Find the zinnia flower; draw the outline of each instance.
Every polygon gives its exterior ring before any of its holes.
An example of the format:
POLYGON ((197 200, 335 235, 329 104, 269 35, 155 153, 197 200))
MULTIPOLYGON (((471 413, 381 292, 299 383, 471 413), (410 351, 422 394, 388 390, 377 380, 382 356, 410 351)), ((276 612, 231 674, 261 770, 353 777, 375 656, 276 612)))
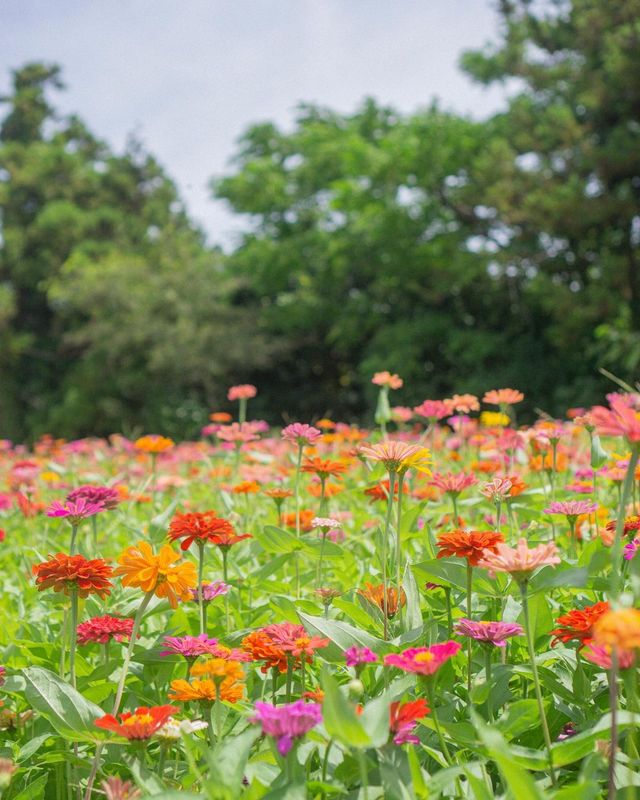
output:
POLYGON ((414 412, 419 415, 426 418, 432 423, 445 417, 450 415, 450 409, 447 404, 442 401, 436 400, 426 400, 421 404, 414 407, 414 412))
POLYGON ((387 387, 391 389, 396 390, 403 386, 403 380, 396 374, 392 374, 388 371, 375 372, 371 381, 373 384, 384 387, 387 387))
POLYGON ((262 630, 258 630, 251 633, 244 637, 241 643, 242 648, 251 655, 252 660, 265 662, 261 668, 261 672, 266 673, 270 668, 275 668, 282 672, 286 672, 288 663, 287 655, 284 649, 275 643, 271 637, 262 630))
POLYGON ((415 701, 404 703, 395 702, 391 703, 390 710, 390 730, 394 735, 394 743, 398 745, 409 743, 418 744, 420 740, 413 733, 416 721, 422 718, 428 714, 430 710, 425 700, 421 698, 415 701))
POLYGON ((475 485, 478 481, 474 475, 462 473, 449 473, 443 474, 436 472, 431 479, 430 484, 438 488, 445 493, 456 497, 465 489, 475 485))
POLYGON ((325 479, 330 476, 338 477, 347 470, 347 465, 341 462, 315 457, 306 461, 301 468, 301 472, 317 474, 321 479, 325 479))
POLYGON ((599 646, 608 646, 617 650, 632 650, 640 647, 640 610, 633 608, 621 608, 614 610, 610 610, 597 620, 593 627, 593 643, 599 646))
POLYGON ((137 439, 134 444, 135 449, 154 455, 162 453, 174 447, 174 442, 169 438, 156 434, 150 434, 137 439))
POLYGON ((109 579, 112 575, 113 571, 107 562, 102 559, 87 560, 84 556, 78 554, 70 556, 59 552, 54 556, 49 556, 50 560, 32 567, 33 573, 36 577, 36 583, 39 591, 51 588, 56 592, 61 592, 68 595, 74 589, 80 598, 85 598, 94 593, 103 599, 110 594, 112 585, 109 579))
POLYGON ((516 623, 511 623, 500 621, 474 621, 464 618, 456 622, 455 627, 455 633, 459 635, 471 638, 484 644, 493 645, 504 648, 508 638, 521 635, 525 632, 522 626, 516 623))
POLYGON ((578 642, 580 648, 590 643, 593 636, 593 626, 602 616, 608 612, 610 607, 608 602, 603 601, 580 609, 573 609, 566 614, 557 618, 558 627, 553 630, 550 635, 554 637, 551 643, 555 647, 559 642, 566 643, 574 640, 578 642))
MULTIPOLYGON (((640 530, 640 516, 636 515, 632 515, 624 518, 623 529, 623 536, 640 530)), ((606 525, 606 530, 613 534, 616 532, 617 522, 616 520, 611 520, 606 525)))
POLYGON ((384 664, 411 673, 426 675, 434 674, 445 662, 456 655, 462 647, 459 643, 452 641, 443 642, 429 647, 410 648, 398 654, 389 654, 384 657, 384 664))
POLYGON ((102 502, 91 502, 83 498, 76 501, 68 501, 64 504, 57 501, 53 502, 46 510, 46 515, 50 517, 66 517, 71 525, 76 526, 85 519, 98 513, 106 509, 102 502))
MULTIPOLYGON (((230 586, 222 581, 215 581, 213 582, 206 582, 202 583, 202 595, 204 603, 209 603, 217 597, 227 594, 230 588, 230 586)), ((197 587, 190 590, 192 600, 198 602, 199 600, 199 591, 197 587)))
POLYGON ((284 428, 281 433, 283 439, 301 445, 314 443, 323 435, 321 430, 305 423, 296 422, 289 425, 284 428))
POLYGON ((235 703, 241 700, 243 695, 243 684, 231 675, 230 677, 215 680, 208 678, 189 681, 183 679, 173 680, 171 684, 170 700, 185 702, 198 702, 208 705, 214 703, 219 693, 220 701, 235 703))
POLYGON ((171 541, 182 540, 180 547, 183 551, 187 550, 196 539, 199 543, 210 542, 215 542, 216 537, 235 533, 232 525, 228 520, 216 517, 214 511, 205 512, 176 514, 170 523, 168 535, 171 541))
POLYGON ((73 503, 84 500, 91 504, 97 504, 101 503, 104 509, 108 510, 112 510, 116 508, 120 501, 120 494, 115 488, 104 486, 83 485, 69 492, 66 499, 68 503, 73 503))
POLYGON ((498 552, 498 546, 504 543, 503 534, 497 531, 476 531, 456 530, 452 532, 440 534, 437 540, 438 553, 437 559, 454 556, 467 559, 469 565, 476 566, 485 554, 498 552))
POLYGON ((257 395, 257 388, 251 384, 241 384, 230 387, 227 394, 227 399, 231 402, 242 399, 251 399, 257 395))
POLYGON ((280 706, 274 706, 258 701, 255 704, 256 715, 251 718, 251 722, 261 725, 263 733, 275 738, 278 750, 283 757, 292 749, 295 740, 303 736, 322 721, 322 714, 321 705, 316 703, 306 703, 301 699, 296 702, 280 706))
POLYGON ((483 402, 487 404, 500 406, 513 405, 520 402, 524 399, 524 394, 517 390, 509 388, 505 388, 503 389, 493 390, 486 392, 482 399, 483 402))
POLYGON ((527 579, 532 571, 542 566, 559 564, 560 560, 557 549, 554 543, 546 543, 530 549, 525 538, 521 538, 515 548, 502 544, 497 545, 497 552, 487 552, 478 563, 480 567, 488 570, 490 575, 494 577, 496 572, 508 572, 519 582, 527 579))
POLYGON ((140 541, 137 545, 128 547, 120 556, 118 560, 120 566, 114 571, 114 575, 121 575, 123 586, 141 588, 145 593, 153 592, 159 597, 166 597, 173 609, 177 607, 178 599, 187 600, 191 597, 190 589, 197 585, 197 575, 195 566, 192 562, 174 563, 180 560, 180 555, 167 545, 162 546, 158 555, 154 554, 149 543, 140 541))
MULTIPOLYGON (((591 642, 582 652, 584 658, 606 670, 612 669, 612 647, 608 645, 597 645, 591 642)), ((635 664, 636 659, 634 650, 618 648, 617 655, 618 668, 622 670, 632 668, 635 664)))
POLYGON ((77 641, 79 645, 87 644, 92 642, 105 644, 112 640, 119 641, 130 638, 132 633, 134 620, 130 618, 124 618, 107 615, 99 617, 95 617, 82 623, 77 626, 77 641))
POLYGON ((359 647, 354 645, 348 648, 344 653, 346 664, 349 667, 356 667, 366 663, 375 663, 378 659, 377 655, 367 647, 359 647))
POLYGON ((596 426, 599 433, 603 435, 622 436, 630 443, 640 442, 640 412, 636 410, 629 403, 624 395, 611 395, 610 400, 610 409, 599 405, 593 408, 590 415, 596 426))
POLYGON ((412 468, 425 472, 429 472, 430 454, 427 449, 418 444, 410 444, 406 442, 389 440, 373 444, 362 444, 359 451, 365 458, 382 463, 389 472, 400 472, 412 468))
POLYGON ((510 494, 511 489, 513 485, 511 481, 507 478, 496 478, 487 483, 480 489, 480 493, 495 503, 504 501, 510 494))
POLYGON ((478 399, 475 395, 469 394, 458 395, 457 393, 451 398, 446 400, 443 402, 453 410, 462 413, 467 414, 472 411, 478 411, 480 407, 478 399))
POLYGON ((120 715, 120 723, 113 715, 108 714, 96 720, 94 724, 98 727, 110 731, 130 740, 146 740, 155 734, 178 709, 170 705, 140 707, 134 712, 125 712, 120 715))
POLYGON ((164 638, 164 645, 168 648, 159 654, 162 656, 178 654, 183 656, 188 659, 194 658, 201 655, 213 653, 218 641, 216 638, 210 638, 205 634, 201 634, 197 636, 167 637, 164 638))
POLYGON ((544 509, 543 513, 555 515, 564 515, 575 520, 580 514, 591 514, 598 510, 598 504, 585 500, 578 500, 576 501, 554 501, 549 507, 544 509))
POLYGON ((142 796, 141 791, 135 788, 134 784, 130 781, 123 781, 120 777, 114 776, 110 776, 103 781, 101 785, 107 800, 139 800, 142 796))
MULTIPOLYGON (((373 585, 367 582, 364 589, 359 589, 358 593, 371 603, 379 608, 384 614, 386 605, 386 617, 393 618, 398 610, 398 593, 396 588, 387 586, 386 597, 386 603, 383 584, 377 585, 373 585)), ((400 594, 400 604, 403 608, 406 604, 406 592, 401 587, 400 594)))

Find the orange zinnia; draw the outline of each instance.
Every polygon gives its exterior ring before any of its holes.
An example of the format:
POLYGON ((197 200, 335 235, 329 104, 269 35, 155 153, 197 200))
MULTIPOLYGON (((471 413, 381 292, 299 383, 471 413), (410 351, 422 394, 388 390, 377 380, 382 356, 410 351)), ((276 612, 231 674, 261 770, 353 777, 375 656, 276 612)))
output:
POLYGON ((328 460, 315 457, 306 461, 302 466, 301 471, 318 475, 321 479, 325 479, 330 476, 338 477, 347 470, 347 466, 341 462, 328 460))
POLYGON ((234 681, 227 679, 218 682, 208 679, 188 681, 183 679, 179 679, 171 681, 171 692, 168 697, 173 701, 212 703, 216 700, 219 691, 220 700, 232 703, 238 702, 243 697, 243 685, 234 681))
POLYGON ((113 715, 108 714, 96 720, 94 724, 98 727, 111 731, 130 740, 146 740, 155 734, 168 720, 173 713, 179 710, 175 707, 168 704, 163 706, 140 707, 134 712, 125 712, 120 715, 120 723, 113 715))
POLYGON ((204 512, 176 514, 170 523, 168 535, 171 541, 182 539, 181 550, 186 551, 195 540, 202 543, 207 541, 215 543, 216 536, 225 535, 234 535, 234 528, 229 521, 215 516, 215 512, 211 511, 204 512))
POLYGON ((564 643, 574 640, 578 640, 580 648, 591 643, 593 635, 593 626, 601 617, 609 611, 609 603, 605 601, 580 609, 575 609, 562 616, 558 617, 556 621, 559 626, 550 633, 553 637, 552 646, 556 645, 560 642, 564 643))
POLYGON ((620 650, 632 650, 640 647, 640 610, 633 608, 622 608, 615 610, 611 610, 606 613, 593 625, 593 641, 595 645, 608 646, 620 650))
MULTIPOLYGON (((312 522, 316 515, 314 511, 306 509, 302 509, 299 513, 300 519, 300 530, 304 532, 311 531, 313 527, 312 522)), ((295 529, 296 527, 296 512, 291 512, 289 513, 285 513, 282 517, 282 524, 287 527, 295 529)))
POLYGON ((154 554, 148 542, 140 542, 136 545, 128 547, 118 558, 119 567, 114 571, 114 575, 123 575, 122 582, 124 586, 141 588, 146 593, 154 592, 158 597, 166 597, 172 608, 177 608, 178 599, 185 601, 192 599, 191 589, 197 585, 197 577, 195 565, 191 561, 175 564, 181 557, 168 545, 162 546, 158 555, 154 554))
POLYGON ((437 540, 438 552, 437 558, 454 557, 466 558, 470 566, 476 566, 482 557, 488 552, 497 553, 497 545, 504 543, 503 534, 497 531, 476 531, 456 530, 452 532, 440 534, 437 540))
POLYGON ((68 595, 73 590, 77 591, 78 597, 85 598, 94 593, 103 599, 110 594, 112 585, 109 579, 113 572, 112 567, 102 559, 87 560, 84 556, 78 554, 70 556, 59 552, 54 556, 50 556, 50 560, 31 567, 35 577, 39 592, 51 588, 56 592, 62 592, 68 595))
POLYGON ((138 451, 156 455, 172 448, 175 443, 169 438, 155 434, 143 436, 135 441, 134 446, 138 451))
POLYGON ((261 669, 263 673, 267 672, 269 668, 276 668, 281 672, 287 671, 287 655, 284 649, 275 644, 269 635, 260 630, 247 634, 242 641, 241 645, 242 649, 249 653, 253 661, 265 661, 261 669))
MULTIPOLYGON (((364 589, 358 590, 358 593, 372 604, 377 606, 384 613, 384 608, 385 604, 384 599, 384 587, 382 584, 378 585, 373 585, 367 582, 364 589)), ((396 589, 392 587, 387 587, 386 598, 386 614, 388 618, 393 618, 398 610, 398 593, 396 589)), ((406 604, 406 595, 404 589, 400 589, 400 604, 403 608, 406 604)))

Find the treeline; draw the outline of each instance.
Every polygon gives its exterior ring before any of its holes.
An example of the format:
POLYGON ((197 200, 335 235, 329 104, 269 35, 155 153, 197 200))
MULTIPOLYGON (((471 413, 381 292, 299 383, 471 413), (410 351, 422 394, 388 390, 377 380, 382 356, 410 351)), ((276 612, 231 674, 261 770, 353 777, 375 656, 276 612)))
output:
POLYGON ((192 436, 211 410, 225 408, 228 384, 250 381, 261 389, 251 409, 272 422, 328 414, 338 418, 368 419, 374 406, 370 374, 384 368, 401 373, 406 383, 397 400, 409 406, 431 397, 512 385, 525 392, 533 405, 552 413, 597 400, 611 386, 597 371, 604 366, 628 381, 637 377, 640 349, 640 0, 576 0, 537 6, 523 0, 500 2, 500 38, 493 48, 463 55, 462 65, 472 79, 487 84, 507 81, 512 90, 504 112, 476 122, 434 106, 406 117, 368 100, 350 116, 311 106, 301 106, 294 129, 286 133, 271 124, 253 125, 241 139, 232 174, 212 183, 212 193, 246 218, 246 234, 230 256, 210 247, 186 213, 174 185, 154 159, 133 140, 123 154, 116 154, 75 118, 61 118, 51 104, 52 89, 61 88, 59 67, 34 62, 16 71, 0 132, 0 435, 18 439, 46 432, 69 436, 147 429, 192 436))

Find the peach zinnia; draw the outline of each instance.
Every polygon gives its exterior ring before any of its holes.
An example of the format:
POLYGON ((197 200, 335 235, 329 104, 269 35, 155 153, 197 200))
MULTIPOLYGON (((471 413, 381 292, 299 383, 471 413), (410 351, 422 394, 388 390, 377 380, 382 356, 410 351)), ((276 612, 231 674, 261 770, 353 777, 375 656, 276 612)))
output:
POLYGON ((509 388, 502 389, 487 391, 482 399, 484 403, 500 406, 513 405, 520 402, 524 399, 524 394, 520 391, 509 388))
POLYGON ((521 538, 515 548, 510 547, 504 544, 498 544, 495 552, 489 552, 478 562, 478 566, 487 569, 492 577, 498 572, 508 572, 519 582, 527 579, 532 571, 542 566, 559 564, 560 560, 555 543, 545 543, 533 548, 528 547, 526 539, 521 538))
POLYGON ((593 628, 593 643, 599 646, 608 646, 616 649, 629 650, 640 648, 640 610, 633 608, 620 608, 616 610, 610 610, 597 621, 593 628))
POLYGON ((50 560, 32 567, 33 573, 36 577, 36 582, 39 592, 51 588, 56 592, 61 592, 68 595, 75 590, 80 598, 85 598, 94 593, 103 599, 110 594, 112 585, 109 579, 112 575, 112 567, 102 559, 89 560, 78 554, 70 556, 59 552, 54 556, 50 556, 50 560))
POLYGON ((504 537, 500 531, 474 531, 456 530, 452 532, 440 534, 437 540, 438 552, 437 558, 453 557, 466 558, 470 566, 476 566, 486 553, 496 553, 499 545, 504 543, 504 537))
POLYGON ((181 557, 168 545, 163 545, 158 554, 154 554, 148 542, 140 542, 136 545, 128 547, 118 558, 119 567, 114 571, 114 575, 121 575, 123 586, 140 588, 147 593, 153 592, 159 597, 166 597, 172 608, 177 608, 178 599, 185 601, 191 599, 191 589, 197 585, 197 577, 195 565, 191 562, 176 563, 181 557))

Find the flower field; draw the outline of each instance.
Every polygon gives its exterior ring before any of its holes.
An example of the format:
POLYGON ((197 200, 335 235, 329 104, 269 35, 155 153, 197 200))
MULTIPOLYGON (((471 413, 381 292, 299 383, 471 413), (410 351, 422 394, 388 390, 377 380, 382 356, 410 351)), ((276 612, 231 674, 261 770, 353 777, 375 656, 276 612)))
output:
POLYGON ((250 418, 253 385, 231 387, 229 412, 214 412, 199 441, 176 443, 159 434, 66 442, 45 436, 30 449, 3 441, 0 456, 2 631, 0 635, 0 794, 1 800, 167 798, 360 798, 494 798, 580 800, 640 796, 638 665, 640 654, 640 473, 640 396, 632 390, 610 394, 599 407, 569 410, 564 421, 542 417, 528 427, 517 421, 521 393, 511 388, 424 402, 414 409, 391 405, 402 393, 402 378, 383 371, 372 378, 380 391, 375 426, 369 431, 325 418, 274 429, 250 418))

